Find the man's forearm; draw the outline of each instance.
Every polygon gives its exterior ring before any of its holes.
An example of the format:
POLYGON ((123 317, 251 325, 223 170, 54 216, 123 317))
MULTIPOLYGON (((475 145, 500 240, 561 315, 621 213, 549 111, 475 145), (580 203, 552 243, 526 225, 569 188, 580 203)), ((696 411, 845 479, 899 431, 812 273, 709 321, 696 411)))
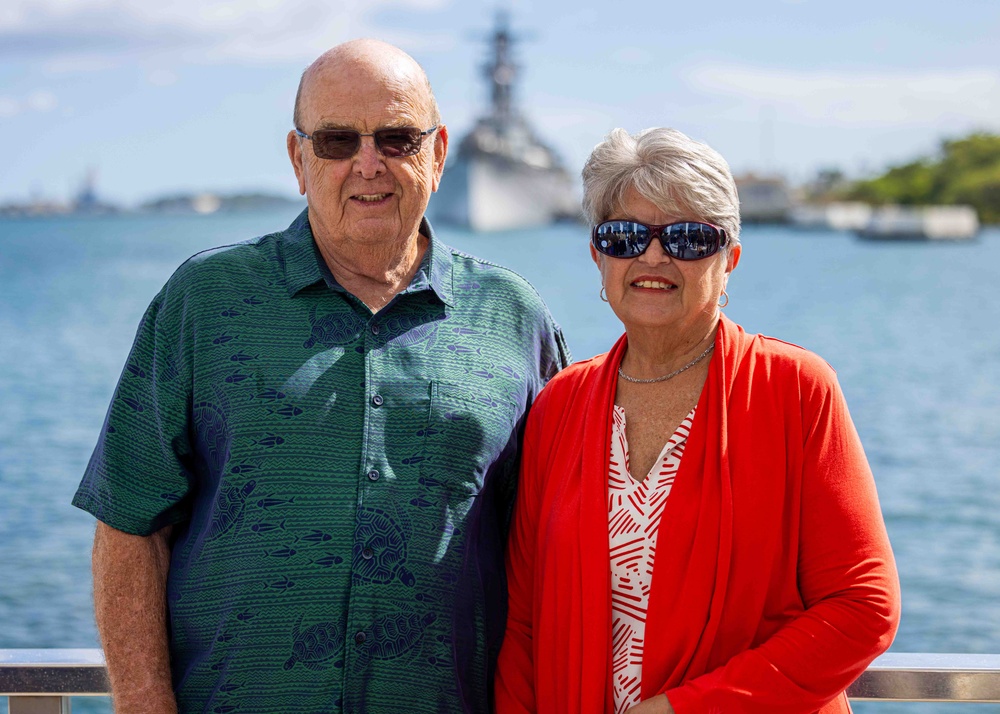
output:
POLYGON ((172 688, 166 620, 166 583, 170 557, 169 537, 171 526, 146 537, 128 534, 99 522, 96 529, 93 556, 94 597, 96 618, 106 659, 116 714, 176 714, 177 708, 172 688))

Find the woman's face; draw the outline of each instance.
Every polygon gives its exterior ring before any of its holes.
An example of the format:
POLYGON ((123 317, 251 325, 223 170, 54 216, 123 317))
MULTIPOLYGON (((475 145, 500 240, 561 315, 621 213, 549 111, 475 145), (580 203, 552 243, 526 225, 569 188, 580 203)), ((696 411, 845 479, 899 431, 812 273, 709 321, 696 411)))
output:
MULTIPOLYGON (((599 268, 609 304, 628 330, 652 328, 676 330, 682 336, 690 331, 695 334, 714 325, 719 299, 726 285, 729 274, 739 262, 741 247, 736 244, 707 258, 690 261, 682 261, 669 257, 658 240, 653 240, 643 254, 634 258, 615 258, 604 255, 591 246, 592 257, 599 268)), ((630 189, 621 208, 607 219, 629 219, 650 225, 663 225, 677 222, 702 220, 697 215, 673 215, 663 212, 651 202, 630 189)))

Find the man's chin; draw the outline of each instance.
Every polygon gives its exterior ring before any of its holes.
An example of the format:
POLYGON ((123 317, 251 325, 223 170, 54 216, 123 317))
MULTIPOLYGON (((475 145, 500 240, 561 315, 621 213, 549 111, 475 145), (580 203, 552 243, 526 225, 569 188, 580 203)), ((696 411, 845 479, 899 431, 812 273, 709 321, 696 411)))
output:
MULTIPOLYGON (((331 215, 321 210, 317 211, 314 206, 310 206, 310 219, 314 236, 319 241, 331 240, 337 242, 346 241, 364 243, 392 242, 401 238, 406 232, 397 212, 384 210, 378 212, 370 210, 354 211, 350 205, 339 215, 331 215)), ((419 222, 413 226, 413 231, 417 230, 419 222)))
POLYGON ((418 232, 419 222, 411 226, 404 226, 397 216, 372 217, 345 222, 343 234, 353 242, 371 244, 403 242, 418 232))

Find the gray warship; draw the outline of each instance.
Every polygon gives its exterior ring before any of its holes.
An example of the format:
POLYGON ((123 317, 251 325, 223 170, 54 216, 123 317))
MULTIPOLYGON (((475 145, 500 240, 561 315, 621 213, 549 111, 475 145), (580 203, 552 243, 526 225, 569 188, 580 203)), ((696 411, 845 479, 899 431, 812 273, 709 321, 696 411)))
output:
POLYGON ((574 189, 574 182, 556 153, 540 139, 515 106, 512 97, 517 68, 511 57, 512 36, 505 18, 500 16, 492 36, 493 58, 483 68, 491 90, 491 112, 479 119, 473 129, 460 143, 456 159, 447 163, 441 186, 430 202, 429 213, 431 220, 477 231, 497 231, 545 225, 561 220, 580 218, 580 203, 574 189))

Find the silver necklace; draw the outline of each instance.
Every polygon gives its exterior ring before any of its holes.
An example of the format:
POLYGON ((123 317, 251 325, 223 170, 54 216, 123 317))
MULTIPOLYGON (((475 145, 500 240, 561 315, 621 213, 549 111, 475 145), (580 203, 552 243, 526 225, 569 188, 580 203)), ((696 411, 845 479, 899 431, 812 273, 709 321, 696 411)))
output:
POLYGON ((665 375, 651 379, 639 379, 625 374, 620 365, 618 369, 618 375, 625 380, 632 383, 643 384, 662 382, 677 376, 702 361, 714 348, 714 342, 707 347, 704 352, 685 365, 678 369, 665 375))

